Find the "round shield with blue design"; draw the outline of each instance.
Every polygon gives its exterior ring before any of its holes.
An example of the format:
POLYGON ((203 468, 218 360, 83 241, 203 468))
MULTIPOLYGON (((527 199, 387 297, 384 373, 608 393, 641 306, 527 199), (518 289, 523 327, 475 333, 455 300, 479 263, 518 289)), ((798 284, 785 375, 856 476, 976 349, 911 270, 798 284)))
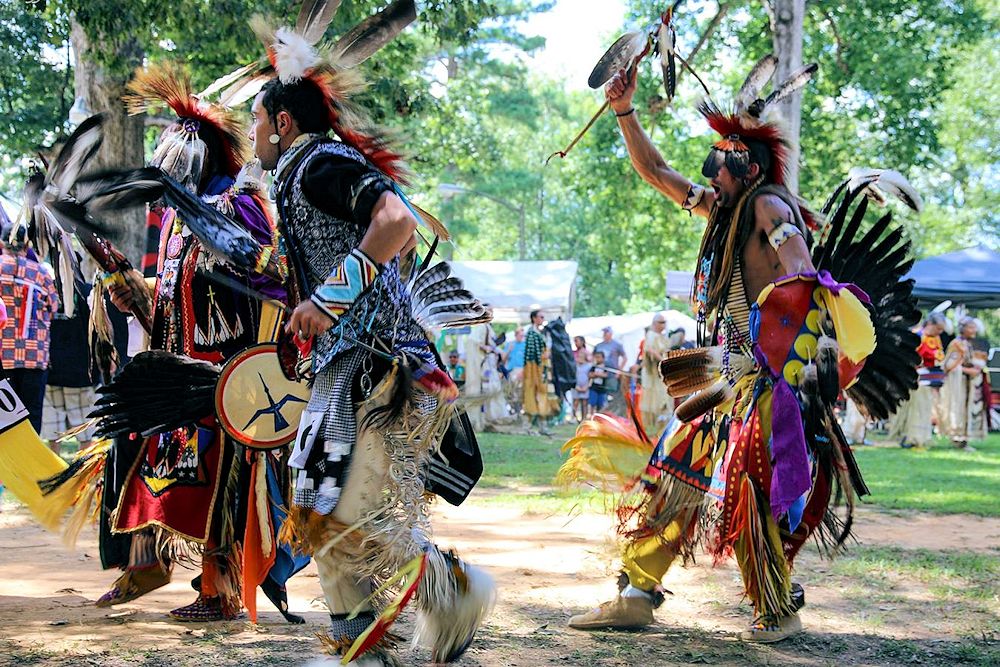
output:
POLYGON ((255 449, 267 450, 282 447, 294 439, 301 415, 310 397, 310 391, 306 384, 289 380, 282 373, 277 354, 277 346, 273 343, 264 343, 250 347, 233 357, 225 366, 216 386, 215 401, 219 423, 226 433, 245 446, 255 449))

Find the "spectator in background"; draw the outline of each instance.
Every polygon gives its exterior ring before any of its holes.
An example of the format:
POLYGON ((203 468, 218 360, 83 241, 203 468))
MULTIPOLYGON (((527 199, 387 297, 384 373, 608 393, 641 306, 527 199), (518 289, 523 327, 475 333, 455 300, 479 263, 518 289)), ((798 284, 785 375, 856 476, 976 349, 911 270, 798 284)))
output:
POLYGON ((589 388, 589 372, 592 366, 592 353, 587 349, 584 337, 578 336, 573 338, 574 348, 574 358, 576 365, 576 381, 573 393, 573 413, 578 423, 587 417, 588 410, 589 388))
POLYGON ((687 349, 692 349, 696 346, 691 342, 686 340, 686 332, 681 326, 667 333, 670 343, 670 350, 687 349))
POLYGON ((524 410, 531 423, 531 429, 543 435, 550 435, 545 425, 545 419, 552 414, 551 405, 548 395, 548 384, 544 371, 544 366, 550 354, 542 330, 545 318, 541 310, 535 310, 530 313, 531 324, 525 338, 524 368, 523 372, 524 394, 524 410))
POLYGON ((892 421, 889 437, 893 439, 898 438, 902 448, 923 447, 931 442, 933 434, 933 420, 938 411, 939 390, 944 380, 944 373, 941 367, 944 360, 944 347, 940 338, 946 327, 946 319, 941 313, 930 313, 920 331, 921 341, 917 349, 921 360, 917 367, 918 377, 918 388, 910 392, 909 398, 898 407, 892 421))
POLYGON ((575 363, 580 364, 592 362, 592 355, 591 351, 587 349, 586 341, 583 336, 575 336, 573 339, 574 349, 573 351, 575 363))
POLYGON ((639 404, 643 427, 650 438, 656 440, 673 413, 673 401, 659 375, 659 365, 670 349, 670 341, 664 333, 666 329, 666 320, 663 314, 657 312, 643 342, 643 350, 641 356, 641 374, 642 396, 639 404))
POLYGON ((502 362, 507 371, 511 380, 519 384, 522 379, 524 366, 525 346, 525 329, 519 325, 514 332, 514 340, 506 342, 501 355, 502 362))
POLYGON ((588 416, 592 416, 603 409, 607 403, 608 393, 609 376, 603 352, 595 351, 593 356, 594 360, 592 365, 588 373, 589 381, 588 404, 588 416))
POLYGON ((964 317, 959 323, 958 336, 947 346, 943 366, 945 378, 941 393, 942 418, 945 433, 950 437, 955 447, 967 451, 975 451, 968 441, 983 440, 987 436, 986 408, 982 389, 984 381, 983 373, 986 363, 982 355, 976 353, 974 341, 978 333, 978 325, 972 317, 964 317))
POLYGON ((8 317, 2 329, 2 340, 0 344, 0 356, 3 368, 13 388, 29 412, 29 420, 37 433, 41 430, 44 400, 49 361, 49 333, 51 318, 60 305, 53 277, 39 262, 29 257, 29 250, 26 246, 26 231, 24 227, 13 228, 9 223, 0 233, 0 292, 8 317))
POLYGON ((465 368, 460 359, 458 350, 452 350, 448 356, 447 372, 458 387, 463 387, 465 383, 465 368))
MULTIPOLYGON (((50 366, 45 393, 44 412, 40 437, 48 442, 53 451, 59 454, 59 446, 55 441, 62 433, 86 422, 88 413, 92 410, 96 399, 94 387, 96 377, 91 364, 88 327, 90 314, 86 293, 77 292, 73 318, 68 318, 58 312, 52 320, 50 330, 50 366)), ((92 428, 77 434, 76 439, 81 449, 88 445, 93 433, 92 428)), ((90 292, 90 285, 85 290, 90 292)), ((96 298, 103 298, 99 293, 96 298)))
POLYGON ((619 393, 619 373, 612 372, 626 368, 627 357, 621 342, 614 340, 612 327, 608 326, 602 329, 602 341, 595 346, 594 350, 595 354, 599 351, 603 354, 605 365, 609 370, 606 385, 606 392, 609 396, 619 393))
POLYGON ((466 383, 463 392, 466 397, 483 396, 467 406, 467 413, 474 429, 483 430, 487 424, 503 419, 507 414, 498 365, 498 355, 493 328, 488 322, 472 326, 464 342, 466 383))

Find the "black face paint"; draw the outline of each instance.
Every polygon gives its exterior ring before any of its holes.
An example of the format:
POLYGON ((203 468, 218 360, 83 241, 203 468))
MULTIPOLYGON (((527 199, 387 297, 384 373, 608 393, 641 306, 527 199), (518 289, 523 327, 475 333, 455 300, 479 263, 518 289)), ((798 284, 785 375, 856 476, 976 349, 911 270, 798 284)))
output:
POLYGON ((741 180, 746 177, 749 171, 750 161, 750 155, 749 151, 730 151, 725 153, 725 163, 728 170, 733 177, 741 180))
POLYGON ((703 164, 702 171, 702 175, 706 178, 711 179, 715 177, 725 162, 725 153, 716 148, 712 148, 703 164))

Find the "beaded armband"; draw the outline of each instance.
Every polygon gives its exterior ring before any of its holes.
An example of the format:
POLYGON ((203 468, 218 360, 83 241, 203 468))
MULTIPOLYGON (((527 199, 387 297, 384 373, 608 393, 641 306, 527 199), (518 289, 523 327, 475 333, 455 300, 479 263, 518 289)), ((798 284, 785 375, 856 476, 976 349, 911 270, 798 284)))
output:
POLYGON ((701 203, 705 193, 705 188, 696 184, 690 184, 686 196, 680 206, 685 210, 691 211, 701 203))
POLYGON ((338 320, 373 283, 381 271, 379 266, 359 249, 355 248, 337 265, 323 284, 316 288, 311 296, 311 301, 333 320, 338 320))
POLYGON ((790 222, 784 222, 775 227, 768 235, 768 242, 777 252, 783 244, 796 235, 802 236, 801 230, 790 222))

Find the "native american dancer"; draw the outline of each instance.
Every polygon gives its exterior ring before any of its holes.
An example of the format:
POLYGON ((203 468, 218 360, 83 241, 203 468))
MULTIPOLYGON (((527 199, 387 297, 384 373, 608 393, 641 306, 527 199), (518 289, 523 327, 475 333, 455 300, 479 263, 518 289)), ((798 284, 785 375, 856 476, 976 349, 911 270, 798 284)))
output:
POLYGON ((920 343, 916 351, 920 357, 920 364, 917 369, 919 387, 910 394, 909 399, 900 405, 894 416, 889 434, 889 438, 898 438, 901 446, 905 448, 926 446, 932 439, 935 416, 941 424, 939 395, 945 377, 942 367, 945 357, 940 334, 945 330, 946 322, 944 315, 932 312, 926 319, 920 331, 920 343))
MULTIPOLYGON (((124 312, 135 310, 135 303, 151 300, 150 347, 155 351, 138 355, 106 389, 99 403, 100 432, 114 439, 85 451, 68 471, 43 485, 55 499, 75 503, 86 484, 98 482, 103 465, 100 534, 102 566, 125 571, 96 605, 108 606, 129 602, 169 582, 175 561, 190 561, 202 570, 192 584, 199 593, 195 602, 169 613, 181 621, 209 621, 236 618, 245 604, 256 621, 256 589, 259 585, 291 623, 304 620, 287 612, 286 580, 309 561, 275 545, 288 485, 281 449, 268 454, 245 449, 224 431, 210 409, 185 423, 182 417, 197 396, 193 389, 205 374, 218 374, 214 367, 255 344, 276 339, 282 309, 255 300, 210 278, 220 275, 260 291, 280 303, 286 299, 274 225, 259 186, 244 165, 249 145, 235 115, 218 106, 201 103, 193 96, 187 73, 168 63, 137 71, 125 101, 133 114, 155 106, 168 106, 178 117, 162 134, 149 168, 136 172, 87 174, 75 183, 77 196, 104 200, 107 208, 121 206, 115 194, 131 177, 158 188, 151 176, 162 172, 172 178, 179 191, 229 217, 267 249, 252 272, 228 264, 211 252, 186 224, 187 210, 176 205, 150 207, 160 217, 161 231, 157 277, 149 295, 138 271, 128 280, 110 283, 112 302, 124 312), (124 403, 144 414, 153 427, 140 429, 117 413, 124 403)), ((89 501, 76 508, 79 517, 89 501)))
POLYGON ((431 226, 437 236, 447 235, 438 222, 409 204, 396 184, 404 178, 402 161, 375 130, 367 129, 359 109, 348 101, 361 82, 350 67, 365 59, 416 17, 413 2, 396 2, 324 50, 316 48, 339 2, 304 2, 296 28, 274 28, 257 18, 253 26, 267 48, 268 60, 232 83, 221 95, 231 101, 258 82, 252 108, 254 150, 263 168, 274 171, 273 193, 289 268, 289 298, 295 306, 278 347, 289 374, 311 377, 312 391, 290 461, 296 485, 283 537, 315 559, 333 624, 324 644, 347 664, 395 664, 387 629, 412 597, 418 606, 417 639, 431 648, 435 661, 451 661, 463 653, 493 603, 494 587, 487 574, 436 548, 430 535, 428 488, 451 502, 462 502, 481 472, 481 462, 467 423, 456 409, 457 388, 447 375, 426 331, 434 327, 488 322, 492 314, 451 275, 447 264, 416 263, 414 248, 415 215, 431 226), (465 455, 479 470, 455 468, 465 455))
POLYGON ((985 354, 977 354, 973 344, 978 332, 978 325, 973 317, 964 317, 959 323, 958 336, 949 343, 942 366, 946 376, 941 391, 941 411, 944 433, 949 436, 956 448, 974 451, 968 441, 984 440, 987 434, 986 412, 988 408, 983 389, 985 380, 984 371, 986 364, 985 354))
POLYGON ((777 60, 770 55, 756 66, 741 90, 731 114, 706 101, 698 109, 721 136, 704 162, 703 173, 713 188, 700 187, 670 168, 639 125, 632 102, 637 78, 620 69, 606 86, 607 97, 620 125, 634 167, 645 180, 689 212, 709 218, 698 258, 694 295, 701 348, 670 352, 659 370, 673 397, 696 393, 676 408, 675 418, 653 447, 637 427, 601 417, 584 424, 567 446, 572 453, 560 473, 561 481, 602 480, 624 494, 618 513, 624 543, 620 596, 592 611, 570 618, 569 626, 582 629, 640 627, 653 622, 653 610, 662 600, 659 583, 673 561, 703 541, 717 559, 735 553, 756 618, 742 637, 752 641, 777 641, 801 629, 797 612, 805 598, 789 579, 792 561, 806 539, 814 535, 824 551, 832 552, 847 538, 855 495, 868 493, 831 408, 842 387, 873 417, 885 416, 916 385, 916 337, 909 329, 919 316, 909 295, 913 284, 897 282, 911 264, 898 229, 879 241, 890 220, 884 215, 864 238, 853 242, 869 199, 863 198, 849 218, 849 209, 861 192, 878 197, 875 184, 916 202, 915 194, 896 172, 861 170, 845 181, 823 209, 837 208, 812 255, 808 249, 814 217, 783 184, 787 146, 777 125, 764 119, 768 106, 803 85, 816 66, 804 68, 763 101, 757 95, 773 74, 777 60), (847 502, 846 520, 833 512, 833 498, 847 502))

